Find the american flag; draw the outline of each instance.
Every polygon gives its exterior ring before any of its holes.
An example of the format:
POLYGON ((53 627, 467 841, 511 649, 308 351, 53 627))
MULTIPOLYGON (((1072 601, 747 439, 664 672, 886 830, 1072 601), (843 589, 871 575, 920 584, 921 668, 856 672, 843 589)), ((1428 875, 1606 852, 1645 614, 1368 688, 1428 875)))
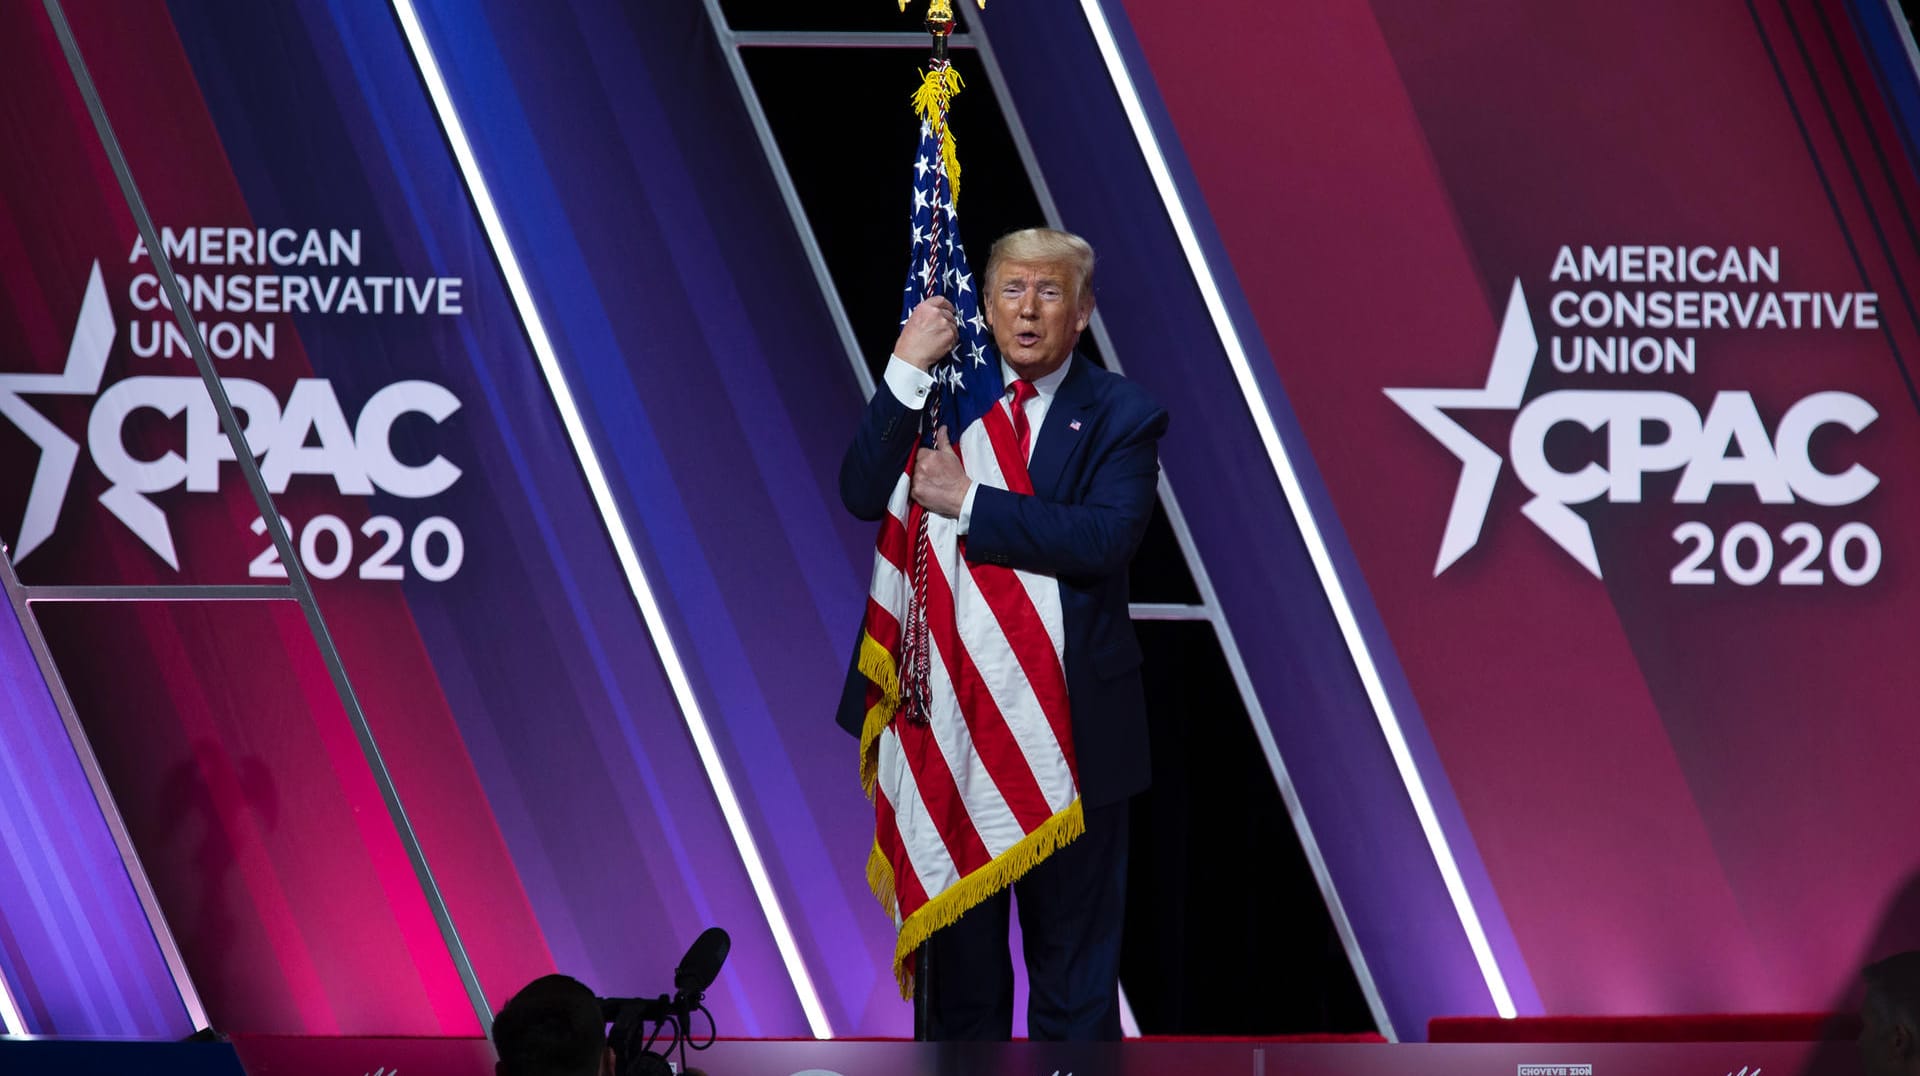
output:
MULTIPOLYGON (((879 533, 859 665, 871 682, 861 745, 861 778, 876 807, 876 835, 868 866, 868 882, 899 928, 894 967, 904 996, 911 995, 914 953, 921 942, 1082 832, 1063 663, 1063 624, 1058 584, 1053 578, 1000 566, 968 564, 955 520, 927 513, 909 497, 910 458, 879 533), (914 612, 924 612, 928 660, 926 720, 913 719, 902 707, 903 628, 914 612)), ((935 123, 924 121, 913 173, 912 251, 902 315, 931 295, 944 295, 955 305, 962 327, 954 353, 936 368, 935 409, 974 482, 1030 495, 1033 491, 1003 397, 1001 365, 980 310, 979 287, 966 262, 935 123)), ((928 450, 930 431, 916 451, 928 450)))
MULTIPOLYGON (((999 356, 979 307, 979 282, 972 276, 959 235, 956 200, 945 180, 939 136, 932 124, 924 121, 914 167, 913 200, 911 216, 912 252, 903 296, 901 324, 922 300, 938 295, 953 302, 960 322, 960 339, 952 355, 934 370, 942 386, 941 421, 951 432, 964 429, 1000 400, 1004 392, 999 356)), ((924 443, 931 444, 931 428, 924 443)))

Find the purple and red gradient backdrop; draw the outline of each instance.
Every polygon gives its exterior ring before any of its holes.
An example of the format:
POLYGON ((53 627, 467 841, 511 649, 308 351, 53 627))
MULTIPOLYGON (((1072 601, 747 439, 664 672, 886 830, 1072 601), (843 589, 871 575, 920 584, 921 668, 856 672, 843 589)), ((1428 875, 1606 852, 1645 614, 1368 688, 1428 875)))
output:
MULTIPOLYGON (((1915 183, 1845 11, 1837 4, 1428 7, 1354 0, 1284 11, 1206 0, 1177 8, 1127 4, 1121 35, 1288 440, 1311 462, 1305 478, 1508 978, 1525 1012, 1820 1008, 1841 988, 1907 876, 1917 808, 1898 795, 1915 685, 1908 646, 1916 413, 1897 360, 1920 349, 1904 285, 1920 264, 1905 217, 1915 183), (1631 242, 1779 246, 1783 288, 1878 293, 1882 332, 1700 333, 1698 374, 1606 380, 1536 365, 1528 399, 1569 386, 1676 391, 1703 409, 1719 390, 1751 390, 1767 421, 1813 390, 1853 391, 1880 411, 1868 431, 1816 444, 1828 470, 1858 460, 1883 483, 1852 509, 1764 506, 1735 490, 1674 507, 1671 476, 1651 478, 1647 503, 1586 506, 1606 575, 1598 582, 1518 513, 1525 496, 1505 469, 1478 547, 1439 578, 1431 572, 1459 466, 1381 391, 1481 385, 1509 287, 1523 282, 1545 348, 1555 250, 1631 242), (1871 523, 1884 563, 1868 586, 1674 588, 1678 522, 1787 524, 1871 523)), ((342 419, 275 447, 336 468, 380 450, 346 434, 374 394, 400 381, 433 382, 460 403, 449 415, 403 415, 388 440, 406 467, 444 456, 461 475, 430 497, 344 493, 328 475, 298 474, 276 504, 324 565, 344 532, 355 547, 320 601, 490 1000, 557 966, 609 993, 653 993, 699 928, 723 924, 736 943, 714 1005, 726 1034, 805 1035, 807 1024, 392 16, 382 6, 307 0, 279 7, 84 3, 73 12, 81 44, 148 204, 160 225, 358 230, 360 265, 175 266, 186 274, 447 277, 462 282, 458 314, 198 314, 275 332, 275 356, 222 360, 223 374, 263 383, 285 409, 302 379, 323 379, 342 419), (399 547, 400 580, 358 578, 390 526, 411 540, 434 518, 440 538, 399 547), (422 576, 447 557, 450 527, 465 553, 448 579, 422 576)), ((889 931, 859 877, 872 823, 830 713, 860 604, 870 536, 837 510, 833 471, 859 395, 701 5, 425 3, 422 14, 719 747, 832 1026, 840 1034, 902 1034, 910 1018, 885 973, 889 931)), ((239 1032, 463 1034, 476 1025, 318 657, 291 605, 42 606, 40 621, 215 1025, 239 1032)), ((1427 1014, 1486 1010, 1487 996, 1198 295, 1168 273, 1182 259, 1078 10, 1005 5, 983 17, 1067 223, 1100 245, 1106 314, 1126 368, 1187 418, 1164 457, 1395 1028, 1415 1038, 1427 1014)), ((43 17, 17 5, 0 16, 9 71, 0 170, 0 373, 58 373, 96 261, 117 329, 103 385, 192 375, 187 358, 135 352, 167 315, 134 305, 133 226, 43 17)), ((111 484, 88 442, 92 396, 25 396, 83 449, 52 539, 17 562, 28 583, 242 581, 266 545, 232 464, 216 464, 219 488, 153 491, 181 557, 176 573, 98 500, 111 484)), ((11 428, 1 434, 0 524, 16 538, 40 450, 11 428)), ((188 450, 184 418, 136 410, 112 436, 143 461, 188 450)), ((1504 416, 1466 425, 1504 448, 1504 416)), ((126 959, 157 983, 153 954, 137 944, 126 959)))
MULTIPOLYGON (((357 546, 344 577, 319 584, 322 606, 458 927, 493 1003, 556 964, 615 994, 658 990, 688 940, 710 923, 732 930, 735 948, 713 1002, 724 1026, 743 1034, 803 1034, 807 1027, 651 647, 390 13, 358 4, 214 12, 197 5, 83 5, 73 13, 79 38, 149 208, 161 225, 360 230, 362 265, 289 269, 175 264, 188 273, 445 276, 462 280, 461 314, 240 316, 202 311, 202 319, 275 326, 275 357, 223 361, 223 374, 264 382, 285 405, 298 378, 326 378, 349 424, 376 390, 410 378, 442 385, 461 405, 441 422, 409 414, 393 428, 393 452, 411 467, 442 455, 463 472, 450 488, 426 500, 341 495, 330 477, 296 477, 277 505, 298 534, 323 514, 341 519, 357 546), (398 582, 356 578, 385 536, 360 530, 373 516, 390 516, 411 536, 432 516, 460 529, 465 558, 451 579, 425 579, 402 542, 398 582)), ((278 614, 212 605, 146 609, 111 661, 91 643, 118 610, 50 613, 44 618, 90 734, 130 823, 216 1026, 235 1031, 444 1034, 477 1027, 312 646, 278 614)), ((103 388, 132 375, 191 376, 187 359, 134 355, 131 330, 165 318, 131 306, 133 229, 42 16, 19 9, 7 35, 18 78, 46 97, 9 112, 15 146, 4 194, 21 229, 7 244, 11 370, 58 372, 91 264, 101 262, 118 331, 103 388)), ((85 450, 53 540, 19 561, 27 583, 239 581, 265 546, 247 527, 255 513, 230 464, 217 493, 158 491, 183 563, 176 576, 96 501, 107 483, 85 450)), ((181 421, 141 412, 127 424, 136 457, 185 450, 181 421)), ((90 400, 32 399, 84 445, 90 400)), ((21 518, 32 465, 7 470, 8 515, 21 518)), ((37 462, 35 446, 14 434, 9 456, 37 462)), ((429 565, 448 556, 438 538, 425 545, 429 565)), ((881 961, 855 968, 884 981, 881 961)))
POLYGON ((11 603, 0 605, 0 763, 0 909, 0 969, 29 1034, 68 1034, 141 1038, 182 1038, 193 1030, 71 740, 44 682, 11 603))
MULTIPOLYGON (((1907 212, 1917 187, 1844 6, 1838 3, 1533 5, 1498 1, 1460 8, 1358 0, 1302 7, 1126 4, 1140 47, 1437 751, 1480 854, 1546 1012, 1822 1009, 1843 992, 1913 870, 1920 809, 1904 789, 1920 673, 1910 660, 1920 499, 1909 483, 1920 435, 1909 371, 1920 337, 1907 290, 1920 262, 1907 212), (1648 479, 1645 502, 1586 505, 1605 581, 1595 579, 1519 514, 1528 494, 1504 467, 1478 546, 1436 579, 1433 567, 1461 465, 1381 393, 1387 387, 1474 388, 1484 384, 1506 298, 1516 279, 1525 287, 1542 350, 1526 398, 1561 389, 1666 391, 1705 411, 1718 392, 1751 391, 1769 431, 1788 406, 1816 391, 1854 392, 1879 412, 1863 434, 1824 433, 1814 457, 1830 472, 1857 462, 1881 476, 1880 486, 1855 506, 1760 505, 1750 489, 1720 488, 1702 505, 1673 505, 1673 474, 1648 479), (1559 372, 1547 361, 1550 338, 1578 334, 1549 320, 1554 292, 1660 287, 1549 280, 1557 250, 1566 245, 1777 246, 1783 290, 1877 293, 1879 329, 1698 332, 1698 373, 1630 376, 1559 372), (1866 585, 1781 586, 1776 570, 1756 585, 1675 586, 1668 575, 1688 550, 1671 533, 1693 519, 1720 538, 1745 519, 1776 535, 1791 522, 1870 524, 1884 549, 1880 573, 1866 585)), ((1507 456, 1505 415, 1465 425, 1507 456)), ((1606 454, 1596 442, 1556 460, 1567 471, 1606 454)))

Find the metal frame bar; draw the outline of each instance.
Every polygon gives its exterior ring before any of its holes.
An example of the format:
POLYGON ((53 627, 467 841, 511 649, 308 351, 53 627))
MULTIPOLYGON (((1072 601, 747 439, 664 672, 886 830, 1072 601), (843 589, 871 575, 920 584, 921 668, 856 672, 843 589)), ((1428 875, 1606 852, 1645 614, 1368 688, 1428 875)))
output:
POLYGON ((1205 604, 1159 603, 1134 602, 1129 605, 1129 615, 1131 620, 1162 621, 1201 621, 1212 622, 1213 610, 1205 604))
POLYGON ((59 0, 42 1, 113 171, 215 409, 243 477, 288 574, 288 587, 301 609, 407 856, 483 1032, 491 1029, 491 1011, 413 827, 320 610, 309 579, 280 518, 174 273, 167 261, 158 232, 138 190, 59 0))
POLYGON ((1506 1019, 1517 1015, 1513 999, 1396 714, 1329 551, 1308 504, 1293 463, 1275 423, 1192 222, 1100 0, 1081 0, 1082 10, 1204 300, 1272 466, 1285 495, 1377 719, 1496 1011, 1506 1019))
POLYGON ((298 600, 291 586, 257 585, 46 585, 21 587, 26 602, 101 602, 298 600))
POLYGON ((864 358, 805 211, 740 54, 742 44, 795 45, 794 38, 805 37, 814 45, 845 43, 842 35, 832 33, 806 34, 740 34, 730 29, 717 0, 702 1, 779 191, 783 205, 794 222, 797 236, 864 399, 871 396, 876 386, 864 358))
POLYGON ((724 764, 699 700, 614 495, 566 376, 446 85, 424 27, 410 0, 392 0, 392 7, 485 236, 550 394, 673 694, 809 1026, 816 1038, 832 1038, 830 1024, 724 764))
MULTIPOLYGON (((89 588, 32 588, 21 585, 8 553, 0 556, 0 588, 5 590, 97 804, 117 848, 123 865, 191 1023, 197 1031, 210 1026, 206 1011, 115 800, 31 606, 34 589, 93 589, 89 588)), ((25 1033, 24 1026, 14 1033, 25 1033)))
POLYGON ((1904 45, 1906 56, 1916 78, 1920 78, 1920 45, 1916 44, 1912 28, 1906 16, 1901 0, 1884 0, 1889 15, 1904 45))
MULTIPOLYGON (((725 27, 723 41, 737 47, 839 47, 893 49, 926 49, 929 35, 923 32, 794 31, 738 31, 725 27)), ((957 32, 949 36, 949 48, 961 49, 974 47, 974 42, 967 33, 957 32)))

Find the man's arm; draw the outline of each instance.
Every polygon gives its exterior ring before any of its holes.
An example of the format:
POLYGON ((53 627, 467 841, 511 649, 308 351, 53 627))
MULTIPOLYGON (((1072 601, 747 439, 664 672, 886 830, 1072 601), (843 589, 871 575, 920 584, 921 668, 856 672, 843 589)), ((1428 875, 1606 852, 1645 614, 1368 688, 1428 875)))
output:
POLYGON ((987 486, 977 486, 967 536, 967 556, 970 561, 999 564, 1066 578, 1101 577, 1123 572, 1143 536, 1154 505, 1158 476, 1157 442, 1168 422, 1165 411, 1155 408, 1138 421, 1097 464, 1087 497, 1079 504, 1060 504, 987 486))
POLYGON ((905 468, 933 380, 928 372, 934 363, 951 350, 958 338, 957 314, 949 301, 939 296, 921 302, 907 317, 884 376, 863 413, 861 423, 843 458, 840 474, 840 491, 844 507, 857 518, 872 521, 881 518, 905 468))
POLYGON ((889 380, 877 387, 865 410, 859 427, 843 458, 839 478, 840 492, 844 506, 857 518, 870 521, 878 520, 886 511, 888 502, 900 479, 920 425, 922 409, 910 407, 900 400, 889 380))

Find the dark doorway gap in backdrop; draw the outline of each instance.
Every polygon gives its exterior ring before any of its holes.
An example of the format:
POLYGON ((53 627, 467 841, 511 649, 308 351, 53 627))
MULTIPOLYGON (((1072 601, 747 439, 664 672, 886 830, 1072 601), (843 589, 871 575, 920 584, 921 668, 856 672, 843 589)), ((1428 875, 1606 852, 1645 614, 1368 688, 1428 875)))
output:
MULTIPOLYGON (((868 368, 878 379, 897 336, 901 289, 910 252, 906 227, 910 205, 909 168, 917 143, 917 125, 908 103, 925 58, 904 50, 753 48, 741 52, 868 368), (819 101, 835 101, 830 122, 823 122, 819 101), (783 90, 793 85, 815 88, 804 95, 783 90)), ((992 240, 1007 231, 1046 223, 977 55, 956 50, 954 61, 967 85, 954 104, 954 125, 963 163, 959 220, 962 237, 981 268, 992 240)), ((1157 507, 1130 576, 1135 602, 1197 603, 1198 592, 1164 510, 1157 507)), ((1079 348, 1096 362, 1106 365, 1091 334, 1085 334, 1079 348)))

